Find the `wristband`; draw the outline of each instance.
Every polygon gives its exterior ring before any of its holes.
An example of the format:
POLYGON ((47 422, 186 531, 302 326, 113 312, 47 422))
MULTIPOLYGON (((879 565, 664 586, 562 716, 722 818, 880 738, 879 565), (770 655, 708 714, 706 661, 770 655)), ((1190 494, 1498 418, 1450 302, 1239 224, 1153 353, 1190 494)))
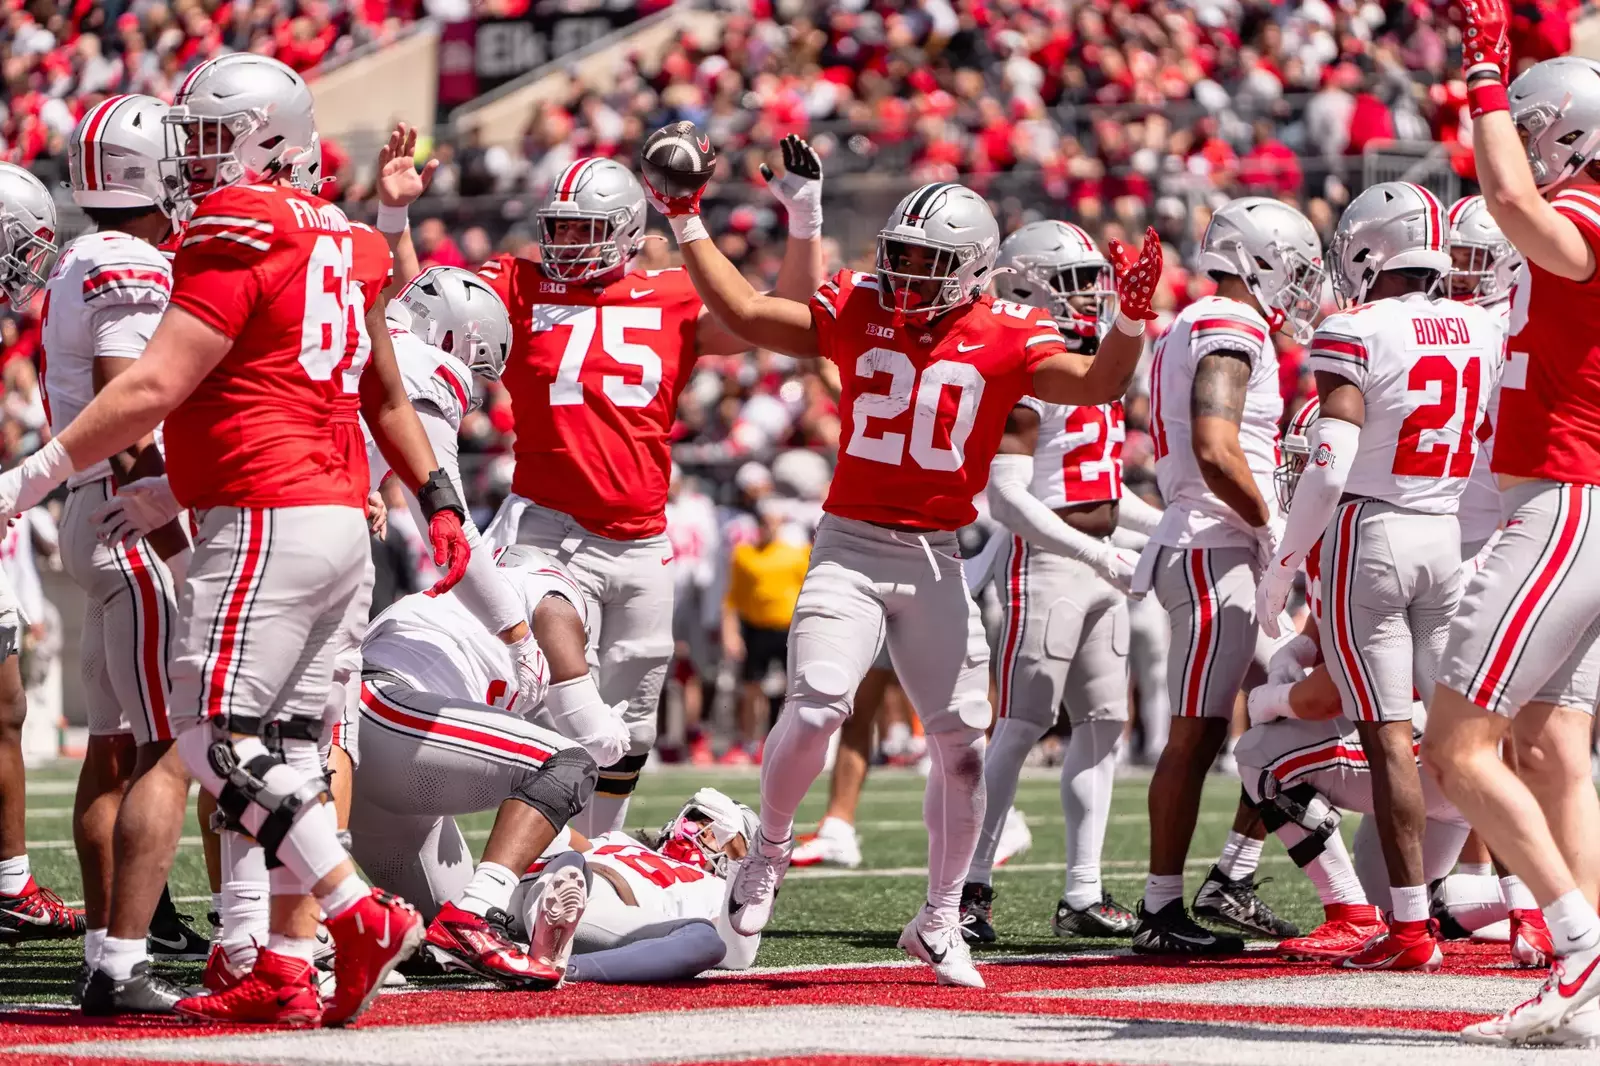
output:
POLYGON ((694 240, 709 240, 709 234, 699 213, 687 215, 670 217, 668 220, 679 246, 694 240))
POLYGON ((408 208, 404 206, 394 206, 380 203, 377 212, 375 223, 375 228, 383 234, 396 235, 403 233, 408 226, 408 208))
POLYGON ((432 471, 415 495, 426 520, 430 522, 436 513, 447 510, 456 513, 459 518, 464 521, 467 513, 461 500, 443 468, 432 471))
POLYGON ((1144 320, 1132 319, 1124 315, 1119 311, 1115 320, 1116 329, 1132 337, 1140 337, 1145 333, 1146 325, 1144 320))
POLYGON ((1475 85, 1469 85, 1467 92, 1470 113, 1473 118, 1477 118, 1485 114, 1495 112, 1509 112, 1509 102, 1506 86, 1497 78, 1492 80, 1484 80, 1475 85))

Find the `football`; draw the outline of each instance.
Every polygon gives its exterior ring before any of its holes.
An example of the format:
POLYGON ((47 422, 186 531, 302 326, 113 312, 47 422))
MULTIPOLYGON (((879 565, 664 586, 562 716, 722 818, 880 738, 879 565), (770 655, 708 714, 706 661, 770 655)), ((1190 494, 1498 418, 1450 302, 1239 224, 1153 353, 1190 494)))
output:
POLYGON ((647 139, 641 151, 641 168, 650 186, 661 196, 671 198, 694 195, 709 181, 715 166, 716 154, 709 137, 689 121, 681 121, 661 128, 647 139))

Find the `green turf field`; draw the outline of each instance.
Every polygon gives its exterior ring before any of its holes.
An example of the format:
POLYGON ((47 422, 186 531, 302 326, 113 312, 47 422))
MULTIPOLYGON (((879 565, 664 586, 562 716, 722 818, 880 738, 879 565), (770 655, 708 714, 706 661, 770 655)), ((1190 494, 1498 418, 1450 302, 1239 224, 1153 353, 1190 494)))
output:
MULTIPOLYGON (((883 960, 901 957, 895 945, 902 925, 916 912, 925 888, 926 835, 920 819, 924 780, 913 771, 881 770, 870 776, 858 815, 865 863, 858 871, 795 870, 786 881, 773 922, 765 934, 758 966, 883 960)), ((995 872, 996 925, 1002 939, 987 951, 1009 954, 1060 951, 1069 945, 1052 936, 1048 923, 1062 889, 1064 845, 1056 772, 1027 771, 1016 798, 1034 833, 1034 849, 995 872)), ((28 841, 36 878, 71 902, 81 900, 77 863, 71 842, 71 808, 77 764, 64 764, 30 774, 28 841)), ((1104 875, 1110 892, 1131 907, 1142 891, 1147 859, 1145 797, 1147 774, 1119 778, 1106 842, 1104 875)), ((664 768, 647 771, 630 810, 629 826, 659 828, 697 787, 710 784, 754 806, 758 790, 755 771, 664 768)), ((77 942, 0 949, 0 1002, 62 1002, 79 958, 77 942)), ((1187 875, 1191 894, 1219 851, 1232 818, 1240 786, 1234 778, 1211 777, 1187 875)), ((1282 915, 1308 928, 1321 918, 1315 895, 1276 842, 1268 841, 1261 874, 1277 878, 1261 892, 1282 915)), ((202 932, 209 898, 197 825, 191 819, 170 878, 180 909, 193 914, 202 932)), ((811 829, 824 808, 828 781, 822 778, 799 811, 799 831, 811 829)), ((487 836, 491 814, 462 819, 468 842, 476 846, 487 836)))

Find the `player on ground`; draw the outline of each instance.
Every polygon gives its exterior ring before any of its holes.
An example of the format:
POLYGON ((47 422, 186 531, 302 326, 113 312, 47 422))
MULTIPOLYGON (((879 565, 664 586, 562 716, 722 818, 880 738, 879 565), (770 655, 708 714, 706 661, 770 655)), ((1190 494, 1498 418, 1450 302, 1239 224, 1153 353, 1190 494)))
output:
MULTIPOLYGON (((906 952, 932 964, 939 982, 983 986, 958 927, 959 896, 983 816, 982 733, 989 723, 987 645, 976 605, 966 593, 954 531, 975 518, 972 498, 983 488, 1009 412, 1026 392, 1055 403, 1103 403, 1121 396, 1138 358, 1161 251, 1152 230, 1136 263, 1130 251, 1114 244, 1120 305, 1117 323, 1095 358, 1069 353, 1048 312, 984 295, 999 241, 997 226, 985 200, 957 183, 934 183, 914 191, 896 207, 879 236, 877 275, 843 271, 819 289, 808 306, 756 292, 710 240, 697 209, 703 178, 686 180, 666 200, 652 192, 672 225, 694 285, 718 318, 753 345, 805 358, 824 357, 841 368, 844 443, 791 629, 791 672, 785 706, 768 741, 762 768, 762 829, 734 881, 730 906, 733 928, 749 936, 766 926, 792 847, 793 814, 824 763, 830 738, 851 711, 851 699, 883 641, 926 731, 932 767, 924 810, 931 840, 928 902, 900 935, 906 952)), ((676 138, 670 126, 647 141, 645 159, 676 138)))
MULTIPOLYGON (((515 336, 505 376, 516 420, 514 487, 489 533, 495 545, 517 542, 543 548, 571 568, 590 600, 594 645, 591 651, 606 702, 628 701, 633 740, 623 760, 604 768, 592 807, 575 824, 589 837, 622 827, 636 779, 654 744, 659 697, 673 649, 671 546, 665 535, 665 507, 670 476, 668 437, 680 397, 699 356, 742 352, 747 345, 707 314, 682 268, 645 272, 632 267, 645 238, 646 206, 640 183, 623 165, 589 156, 563 170, 536 214, 542 256, 539 264, 507 255, 490 261, 481 270, 510 311, 515 336)), ((802 301, 822 282, 820 160, 805 142, 791 135, 783 144, 787 173, 768 184, 788 212, 790 236, 775 292, 802 301)))
POLYGON ((522 877, 512 908, 521 925, 518 935, 530 943, 529 954, 564 972, 566 981, 607 983, 645 983, 686 980, 710 969, 743 970, 753 963, 761 941, 760 933, 746 937, 732 930, 728 913, 729 884, 759 825, 755 812, 714 789, 701 788, 651 842, 617 831, 592 840, 572 832, 562 851, 554 847, 522 877))
MULTIPOLYGON (((963 928, 979 941, 992 941, 992 867, 1026 756, 1052 726, 1064 701, 1072 726, 1061 770, 1061 800, 1066 822, 1066 885, 1050 925, 1058 937, 1131 935, 1136 916, 1111 898, 1101 882, 1100 858, 1111 804, 1116 744, 1127 722, 1127 590, 1138 556, 1110 541, 1121 521, 1146 535, 1155 528, 1161 512, 1123 492, 1121 455, 1125 423, 1121 400, 1095 406, 1062 406, 1025 396, 1012 411, 991 469, 987 496, 992 516, 1010 533, 997 563, 1003 616, 994 726, 985 755, 986 812, 983 828, 962 892, 963 928)), ((995 295, 1045 310, 1061 330, 1070 351, 1093 356, 1116 314, 1113 269, 1081 228, 1055 220, 1028 223, 1002 241, 996 259, 995 295)))
MULTIPOLYGON (((22 757, 21 730, 26 714, 26 699, 18 660, 24 621, 10 583, 0 575, 0 943, 13 943, 31 939, 68 938, 84 934, 84 915, 64 905, 57 895, 34 882, 25 846, 26 775, 22 757)), ((13 308, 24 309, 44 285, 56 252, 57 217, 54 202, 48 190, 31 173, 13 164, 0 162, 0 297, 13 308)))
POLYGON ((1310 431, 1312 459, 1298 482, 1282 541, 1257 591, 1257 612, 1267 633, 1275 637, 1295 572, 1321 540, 1324 612, 1332 654, 1326 659, 1346 716, 1353 720, 1371 771, 1377 825, 1391 884, 1390 931, 1342 963, 1347 969, 1437 969, 1442 962, 1424 877, 1422 843, 1426 806, 1414 752, 1413 690, 1430 699, 1448 627, 1461 593, 1460 529, 1455 513, 1472 466, 1504 335, 1493 313, 1438 296, 1451 269, 1446 214, 1437 199, 1420 185, 1388 181, 1368 188, 1345 210, 1328 253, 1334 288, 1343 310, 1320 324, 1309 350, 1316 377, 1320 412, 1310 431))
POLYGON ((286 185, 290 164, 303 156, 313 131, 311 95, 294 71, 264 56, 232 54, 204 63, 186 78, 167 117, 169 186, 198 205, 176 260, 170 304, 141 358, 113 381, 40 453, 0 477, 0 509, 8 514, 35 504, 58 482, 138 440, 164 418, 171 491, 179 503, 201 512, 199 538, 181 601, 189 609, 177 635, 171 698, 177 747, 188 769, 213 796, 234 830, 248 832, 265 848, 274 895, 270 940, 248 979, 223 994, 181 1000, 176 1009, 209 1020, 300 1025, 347 1023, 368 1007, 384 977, 421 940, 421 922, 404 902, 366 886, 338 842, 315 750, 331 680, 335 632, 362 575, 367 552, 365 459, 353 410, 346 421, 344 394, 356 392, 379 444, 407 483, 426 492, 432 538, 453 560, 448 586, 466 569, 468 550, 460 525, 465 510, 435 463, 395 368, 379 305, 368 308, 352 277, 350 224, 337 208, 286 185), (317 994, 309 958, 316 922, 300 901, 308 891, 316 896, 337 946, 337 992, 326 1009, 317 994), (370 345, 373 371, 363 374, 370 345))
MULTIPOLYGON (((1282 405, 1272 333, 1283 328, 1302 341, 1309 338, 1318 309, 1323 274, 1320 245, 1313 225, 1295 208, 1267 198, 1233 200, 1215 213, 1203 237, 1198 266, 1218 284, 1216 294, 1185 307, 1156 346, 1151 375, 1151 418, 1159 486, 1168 507, 1142 558, 1133 590, 1152 588, 1171 620, 1172 648, 1167 664, 1172 725, 1150 786, 1151 862, 1133 948, 1144 953, 1213 954, 1242 950, 1240 937, 1216 935, 1193 922, 1183 907, 1183 873, 1206 776, 1225 741, 1235 702, 1256 647, 1255 585, 1261 568, 1272 556, 1281 524, 1271 490, 1282 405)), ((1265 831, 1256 812, 1242 802, 1224 856, 1195 897, 1196 912, 1254 933, 1279 938, 1293 933, 1254 893, 1252 874, 1265 831), (1253 860, 1236 864, 1229 853, 1253 860)))
POLYGON ((544 685, 538 693, 519 688, 512 651, 453 595, 408 595, 375 619, 363 643, 362 755, 357 767, 351 819, 353 854, 378 884, 406 893, 430 920, 425 943, 454 964, 515 987, 552 987, 562 975, 534 963, 507 937, 511 897, 520 876, 592 796, 599 762, 612 762, 628 744, 621 713, 604 705, 586 659, 588 607, 572 575, 539 550, 515 545, 501 552, 500 569, 513 587, 545 661, 544 685), (454 816, 497 809, 495 824, 475 869, 454 816))
POLYGON ((1524 881, 1545 913, 1557 956, 1549 979, 1536 995, 1499 1017, 1467 1028, 1464 1039, 1516 1043, 1531 1038, 1584 1041, 1600 1033, 1600 1008, 1587 1007, 1600 993, 1600 927, 1595 894, 1600 881, 1600 811, 1589 769, 1590 741, 1600 673, 1600 588, 1592 577, 1600 558, 1600 531, 1592 521, 1600 471, 1600 291, 1595 280, 1600 234, 1600 66, 1571 56, 1535 64, 1507 88, 1509 15, 1500 0, 1467 0, 1464 54, 1478 173, 1489 211, 1526 263, 1512 293, 1509 349, 1503 374, 1492 468, 1499 478, 1506 525, 1467 589, 1450 632, 1424 745, 1425 762, 1498 858, 1524 881), (1501 762, 1496 751, 1508 736, 1518 752, 1520 777, 1501 762))

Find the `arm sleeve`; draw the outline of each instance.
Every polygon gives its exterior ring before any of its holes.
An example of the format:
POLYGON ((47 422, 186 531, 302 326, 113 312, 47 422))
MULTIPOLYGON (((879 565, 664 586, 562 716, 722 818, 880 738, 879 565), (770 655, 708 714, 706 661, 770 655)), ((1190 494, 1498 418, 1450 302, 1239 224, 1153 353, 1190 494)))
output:
POLYGON ((1349 380, 1358 387, 1365 387, 1369 359, 1365 342, 1349 325, 1348 320, 1339 315, 1317 330, 1310 345, 1308 362, 1313 371, 1327 372, 1349 380))
POLYGON ((1310 433, 1312 456, 1298 482, 1278 552, 1279 559, 1304 558, 1325 532, 1342 494, 1359 446, 1360 428, 1351 423, 1324 415, 1313 423, 1310 433))
POLYGON ((91 311, 94 337, 94 350, 97 358, 137 359, 141 356, 163 314, 160 307, 143 304, 122 304, 91 311))
POLYGON ((992 462, 987 496, 992 517, 1006 528, 1029 543, 1050 552, 1092 565, 1098 561, 1104 551, 1104 544, 1068 525, 1046 505, 1027 490, 1032 466, 1031 456, 997 455, 992 462))
POLYGON ((1142 535, 1147 538, 1155 531, 1163 516, 1163 511, 1148 504, 1143 498, 1132 492, 1124 492, 1119 504, 1118 515, 1118 532, 1126 532, 1142 535))
POLYGON ((715 926, 701 918, 680 919, 678 924, 664 923, 655 929, 669 929, 665 934, 643 939, 618 947, 573 956, 566 971, 568 979, 579 982, 647 984, 690 979, 718 965, 725 953, 723 941, 715 926))

